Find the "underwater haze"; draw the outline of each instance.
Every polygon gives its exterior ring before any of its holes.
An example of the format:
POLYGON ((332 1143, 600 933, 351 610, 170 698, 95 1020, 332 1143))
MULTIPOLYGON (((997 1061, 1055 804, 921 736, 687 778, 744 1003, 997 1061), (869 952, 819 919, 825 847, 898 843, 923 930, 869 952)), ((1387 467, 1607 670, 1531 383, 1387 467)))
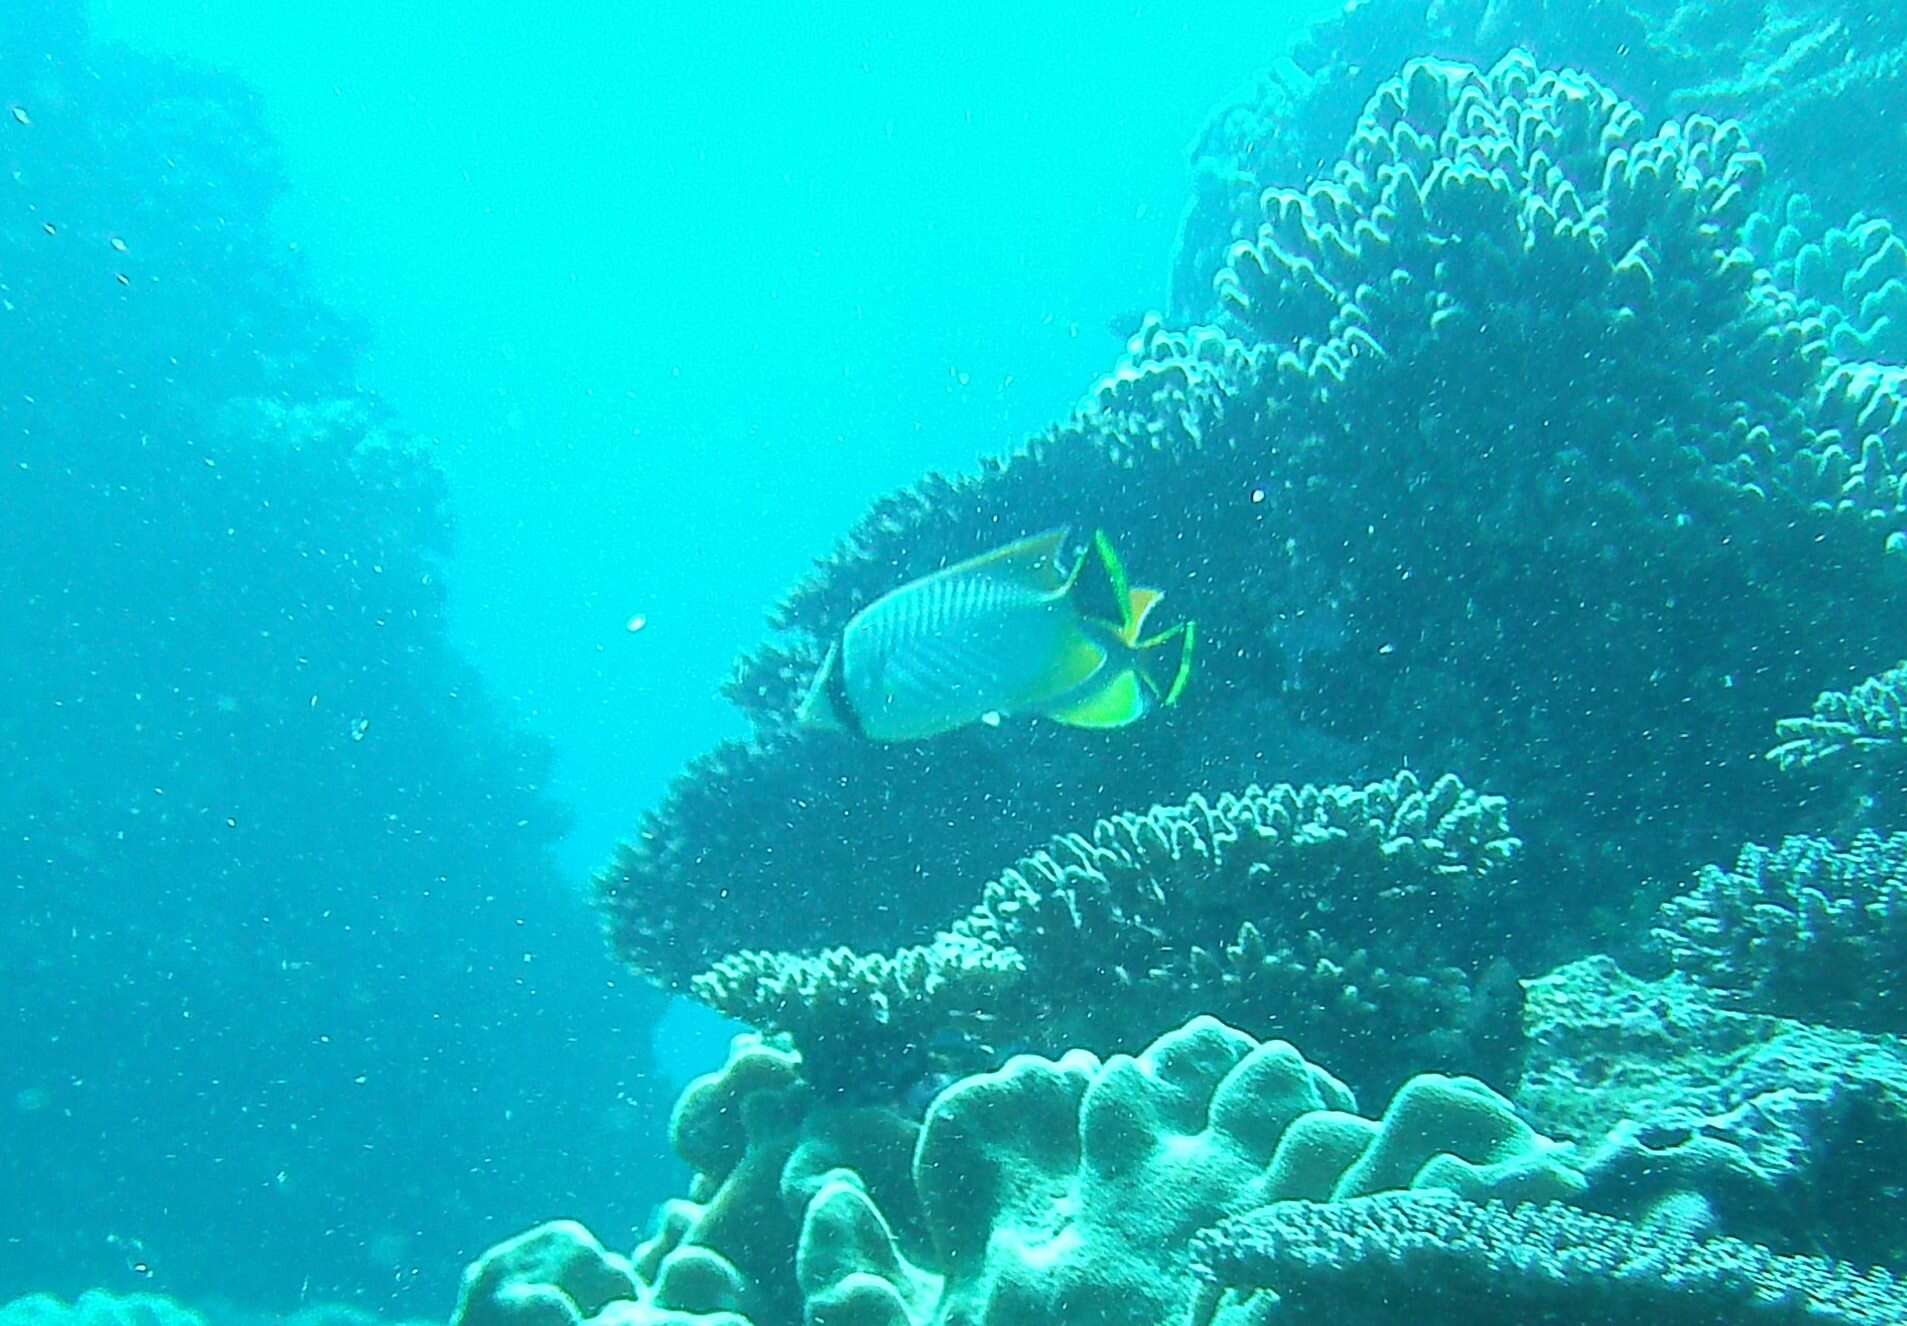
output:
POLYGON ((5 20, 6 185, 8 588, 15 643, 4 733, 10 766, 7 1132, 0 1181, 18 1215, 0 1246, 0 1295, 99 1286, 279 1308, 328 1299, 427 1315, 447 1304, 461 1261, 536 1213, 562 1208, 632 1231, 679 1179, 663 1138, 670 1092, 720 1059, 724 1038, 678 1011, 652 1039, 664 1000, 606 960, 581 884, 686 757, 742 727, 717 692, 774 602, 868 500, 932 467, 966 467, 1067 407, 1146 308, 1161 305, 1193 138, 1216 91, 1243 83, 1303 16, 1229 6, 1230 24, 1263 24, 1262 47, 1168 7, 898 14, 885 7, 281 6, 32 0, 5 20))
POLYGON ((1907 10, 1832 0, 1374 0, 1102 6, 660 6, 25 0, 0 21, 0 1026, 0 1326, 378 1326, 1045 1326, 1589 1326, 1907 1326, 1907 102, 1907 10))

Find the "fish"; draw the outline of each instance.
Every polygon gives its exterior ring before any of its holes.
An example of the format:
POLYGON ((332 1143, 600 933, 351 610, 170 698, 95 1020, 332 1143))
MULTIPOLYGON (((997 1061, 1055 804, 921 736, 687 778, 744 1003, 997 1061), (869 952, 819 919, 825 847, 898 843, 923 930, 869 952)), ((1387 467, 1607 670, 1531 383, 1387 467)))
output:
POLYGON ((1197 629, 1189 620, 1147 638, 1144 627, 1163 597, 1160 590, 1131 586, 1107 535, 1099 530, 1069 572, 1060 563, 1070 529, 1062 527, 1026 538, 901 585, 856 612, 833 642, 795 714, 803 729, 838 732, 878 742, 916 741, 1011 716, 1037 716, 1080 729, 1121 728, 1179 700, 1190 678, 1197 629))

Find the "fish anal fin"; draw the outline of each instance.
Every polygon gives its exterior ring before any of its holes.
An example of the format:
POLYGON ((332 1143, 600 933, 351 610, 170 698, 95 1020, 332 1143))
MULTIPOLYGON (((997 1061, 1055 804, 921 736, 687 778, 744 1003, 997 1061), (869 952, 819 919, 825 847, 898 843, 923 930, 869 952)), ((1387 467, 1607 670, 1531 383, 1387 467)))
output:
POLYGON ((1083 695, 1042 711, 1045 717, 1069 726, 1092 729, 1110 729, 1128 725, 1143 716, 1148 706, 1147 694, 1134 670, 1126 669, 1108 678, 1104 683, 1093 687, 1083 695))

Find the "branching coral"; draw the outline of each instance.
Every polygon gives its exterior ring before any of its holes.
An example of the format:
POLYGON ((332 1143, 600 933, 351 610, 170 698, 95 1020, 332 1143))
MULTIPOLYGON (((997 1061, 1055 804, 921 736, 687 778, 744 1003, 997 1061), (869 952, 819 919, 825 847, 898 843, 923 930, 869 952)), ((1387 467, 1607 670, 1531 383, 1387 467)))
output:
POLYGON ((1790 837, 1774 850, 1752 845, 1743 848, 1732 871, 1711 865, 1702 868, 1693 888, 1663 904, 1653 935, 1675 965, 1743 1007, 1858 1029, 1900 1033, 1907 1030, 1907 995, 1896 978, 1907 962, 1907 832, 1884 837, 1864 830, 1845 849, 1818 837, 1790 837))
POLYGON ((1779 216, 1757 212, 1743 228, 1743 242, 1768 269, 1778 285, 1794 294, 1803 315, 1820 319, 1827 333, 1829 348, 1839 359, 1857 361, 1884 360, 1897 364, 1907 358, 1907 245, 1884 218, 1856 215, 1841 226, 1829 226, 1815 213, 1810 199, 1798 194, 1789 197, 1779 216))
POLYGON ((1889 769, 1907 765, 1907 660, 1845 692, 1827 691, 1816 698, 1811 715, 1780 720, 1776 725, 1780 743, 1768 752, 1768 757, 1784 770, 1805 768, 1836 759, 1889 769))
POLYGON ((886 956, 743 953, 693 980, 694 992, 728 1015, 795 1035, 817 1080, 846 1089, 888 1090, 928 1067, 928 1049, 950 1051, 949 1036, 1003 1043, 1106 1045, 1164 1030, 1201 1011, 1275 1032, 1342 1066, 1359 1083, 1392 1085, 1413 1062, 1474 1069, 1491 1062, 1492 1047, 1475 1043, 1487 1020, 1477 979, 1520 907, 1510 869, 1522 844, 1509 830, 1503 799, 1478 794, 1451 774, 1425 784, 1408 772, 1361 788, 1279 785, 1101 819, 1089 833, 1059 835, 987 884, 975 909, 933 943, 886 956))
POLYGON ((1597 0, 1590 11, 1540 0, 1450 0, 1429 6, 1405 0, 1364 0, 1318 24, 1283 65, 1267 73, 1249 96, 1216 110, 1193 148, 1196 193, 1184 221, 1173 270, 1171 307, 1181 319, 1207 318, 1213 309, 1210 280, 1227 246, 1256 229, 1255 202, 1264 188, 1297 184, 1315 172, 1388 70, 1423 52, 1476 62, 1495 59, 1514 40, 1545 63, 1589 70, 1651 117, 1702 112, 1737 117, 1793 182, 1845 213, 1863 207, 1907 216, 1907 184, 1880 134, 1845 134, 1844 125, 1886 122, 1907 78, 1907 25, 1893 9, 1852 18, 1835 0, 1773 0, 1751 5, 1704 5, 1675 0, 1597 0), (1836 151, 1819 151, 1821 141, 1834 141, 1836 151))
MULTIPOLYGON (((1276 1305, 1256 1318, 1273 1323, 1331 1320, 1344 1326, 1397 1326, 1448 1313, 1481 1326, 1515 1326, 1536 1320, 1563 1326, 1642 1320, 1665 1326, 1806 1322, 1830 1326, 1885 1326, 1907 1316, 1907 1287, 1881 1269, 1866 1271, 1817 1257, 1778 1255, 1735 1238, 1701 1238, 1667 1224, 1639 1225, 1553 1203, 1470 1202, 1445 1194, 1401 1193, 1343 1202, 1282 1202, 1228 1222, 1197 1237, 1194 1254, 1202 1275, 1217 1287, 1275 1290, 1276 1305)), ((1213 1295, 1193 1321, 1209 1326, 1223 1300, 1213 1295)))

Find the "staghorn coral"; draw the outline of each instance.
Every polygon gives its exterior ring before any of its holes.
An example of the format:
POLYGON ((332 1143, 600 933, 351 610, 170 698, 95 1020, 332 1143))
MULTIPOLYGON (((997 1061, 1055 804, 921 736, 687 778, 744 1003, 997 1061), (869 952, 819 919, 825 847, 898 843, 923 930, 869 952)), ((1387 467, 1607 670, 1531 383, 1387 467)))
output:
POLYGON ((1878 768, 1895 768, 1907 762, 1907 660, 1843 692, 1826 690, 1815 699, 1810 716, 1781 719, 1776 725, 1780 742, 1766 756, 1784 770, 1804 769, 1829 761, 1840 761, 1878 768))
MULTIPOLYGON (((1389 1193, 1343 1202, 1279 1202, 1199 1234, 1193 1253, 1201 1277, 1218 1289, 1276 1292, 1253 1318, 1267 1322, 1329 1321, 1345 1326, 1396 1326, 1451 1312, 1481 1326, 1517 1326, 1534 1320, 1561 1326, 1644 1320, 1664 1326, 1713 1326, 1795 1322, 1873 1326, 1900 1322, 1907 1313, 1907 1287, 1883 1270, 1864 1270, 1818 1257, 1777 1255, 1760 1246, 1727 1237, 1703 1237, 1667 1222, 1639 1225, 1553 1203, 1469 1202, 1448 1194, 1389 1193)), ((1222 1318, 1230 1296, 1213 1293, 1192 1320, 1197 1326, 1222 1318)))
POLYGON ((987 883, 973 911, 934 941, 893 955, 743 953, 693 980, 692 991, 726 1015, 794 1035, 814 1080, 846 1090, 888 1091, 944 1060, 956 1033, 970 1042, 1106 1045, 1156 1033, 1202 1011, 1273 1030, 1342 1066, 1360 1085, 1394 1085, 1410 1063, 1477 1069, 1492 1065, 1503 1046, 1480 1044, 1490 1012, 1513 1019, 1514 1006, 1487 1011, 1476 982, 1520 902, 1510 870, 1522 844, 1509 830, 1503 799, 1479 794, 1450 774, 1425 784, 1409 772, 1359 788, 1279 785, 1101 819, 1088 834, 1059 834, 987 883))
POLYGON ((1822 838, 1794 836, 1772 850, 1751 844, 1742 849, 1733 869, 1703 866, 1692 888, 1662 904, 1652 938, 1673 963, 1737 1006, 1862 1030, 1907 1032, 1907 1004, 1895 976, 1907 962, 1907 832, 1889 836, 1862 830, 1845 849, 1822 838))

